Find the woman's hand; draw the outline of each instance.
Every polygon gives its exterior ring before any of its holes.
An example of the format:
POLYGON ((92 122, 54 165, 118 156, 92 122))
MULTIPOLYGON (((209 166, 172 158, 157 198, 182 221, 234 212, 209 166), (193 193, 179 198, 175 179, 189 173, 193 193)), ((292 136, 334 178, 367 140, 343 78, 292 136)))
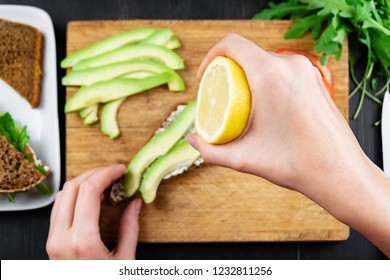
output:
POLYGON ((99 219, 102 195, 104 191, 111 183, 124 174, 126 168, 122 165, 115 165, 108 167, 95 169, 84 173, 78 177, 66 182, 62 190, 57 194, 51 215, 49 235, 46 247, 50 259, 134 259, 137 245, 139 228, 138 223, 138 218, 141 207, 141 199, 134 199, 123 212, 120 224, 117 248, 111 252, 107 249, 101 239, 99 228, 99 219))
POLYGON ((316 202, 337 218, 361 232, 390 256, 390 181, 377 166, 370 161, 361 149, 349 126, 328 94, 319 72, 303 55, 280 55, 265 51, 252 42, 238 35, 231 34, 215 45, 206 56, 198 70, 198 79, 200 79, 206 67, 215 56, 227 56, 236 61, 244 70, 249 84, 252 96, 251 114, 245 131, 239 138, 225 145, 212 145, 205 143, 198 135, 191 135, 189 141, 201 154, 205 161, 260 176, 274 183, 300 192, 316 202))
POLYGON ((260 176, 280 185, 303 192, 309 191, 320 179, 320 174, 348 168, 352 161, 356 162, 351 166, 354 170, 358 170, 360 164, 364 164, 366 159, 347 123, 328 94, 318 70, 313 66, 308 59, 300 55, 279 55, 265 51, 250 41, 240 36, 233 34, 228 36, 212 48, 203 61, 198 71, 198 79, 200 79, 205 68, 213 58, 219 55, 230 57, 241 65, 246 74, 252 95, 252 103, 251 114, 245 131, 241 137, 226 145, 209 145, 194 134, 189 141, 199 150, 206 161, 212 163, 228 167, 260 176))

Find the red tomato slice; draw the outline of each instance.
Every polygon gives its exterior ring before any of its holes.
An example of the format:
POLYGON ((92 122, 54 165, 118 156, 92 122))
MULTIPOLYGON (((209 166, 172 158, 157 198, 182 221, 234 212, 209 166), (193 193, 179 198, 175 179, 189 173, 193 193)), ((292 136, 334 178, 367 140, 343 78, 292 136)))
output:
POLYGON ((296 49, 284 48, 286 49, 280 49, 275 51, 275 53, 288 55, 297 54, 302 55, 309 59, 313 66, 317 68, 319 71, 322 77, 324 84, 328 91, 330 96, 334 101, 333 83, 332 74, 330 70, 327 66, 321 65, 320 60, 319 62, 319 57, 315 54, 300 50, 296 49))

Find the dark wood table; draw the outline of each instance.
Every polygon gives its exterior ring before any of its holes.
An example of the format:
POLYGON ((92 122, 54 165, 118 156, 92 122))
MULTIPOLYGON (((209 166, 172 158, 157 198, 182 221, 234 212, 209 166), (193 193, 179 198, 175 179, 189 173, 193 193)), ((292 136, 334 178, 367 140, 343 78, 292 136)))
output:
MULTIPOLYGON (((74 20, 135 19, 249 19, 257 12, 265 8, 268 1, 248 0, 121 0, 15 0, 4 1, 0 0, 0 4, 16 4, 36 6, 47 11, 53 20, 56 38, 58 63, 65 56, 66 46, 66 32, 67 22, 74 20)), ((140 243, 137 252, 137 259, 386 259, 384 255, 363 236, 351 229, 351 233, 348 241, 336 242, 262 243, 219 243, 169 244, 152 244, 140 243)), ((49 225, 51 205, 42 209, 20 212, 0 212, 0 259, 47 259, 45 246, 49 225)), ((364 151, 378 166, 382 168, 381 129, 372 124, 380 118, 380 107, 367 99, 358 120, 351 120, 350 125, 364 151)), ((65 120, 63 112, 63 108, 65 101, 65 88, 60 85, 60 77, 64 76, 64 71, 58 67, 58 89, 62 168, 62 184, 65 179, 65 120)), ((358 96, 350 100, 350 119, 358 103, 358 96)), ((351 82, 350 89, 355 88, 351 82)), ((363 68, 365 64, 358 64, 363 68)), ((363 71, 358 68, 357 72, 363 71)))

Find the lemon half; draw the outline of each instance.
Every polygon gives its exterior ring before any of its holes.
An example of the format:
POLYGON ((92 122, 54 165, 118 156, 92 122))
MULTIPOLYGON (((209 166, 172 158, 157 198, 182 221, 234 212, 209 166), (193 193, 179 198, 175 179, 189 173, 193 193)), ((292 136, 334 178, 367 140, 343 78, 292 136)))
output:
POLYGON ((240 136, 244 131, 249 118, 251 105, 251 95, 248 83, 244 72, 240 65, 230 58, 218 56, 207 66, 201 80, 198 95, 195 124, 197 132, 206 142, 213 144, 222 144, 230 142, 240 136))

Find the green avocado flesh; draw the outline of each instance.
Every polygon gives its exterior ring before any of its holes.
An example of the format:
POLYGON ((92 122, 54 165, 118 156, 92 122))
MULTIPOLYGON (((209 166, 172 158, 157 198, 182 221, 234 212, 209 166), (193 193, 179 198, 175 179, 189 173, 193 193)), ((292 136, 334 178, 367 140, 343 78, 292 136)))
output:
POLYGON ((153 72, 145 71, 136 71, 138 72, 134 72, 127 74, 121 77, 129 78, 140 79, 152 76, 155 74, 153 72))
POLYGON ((76 64, 73 68, 75 70, 80 70, 90 68, 97 67, 108 64, 129 60, 137 58, 147 58, 154 59, 160 61, 164 63, 169 67, 175 70, 184 69, 184 64, 183 59, 177 54, 173 51, 163 46, 148 44, 137 43, 139 44, 128 45, 103 54, 92 57, 88 59, 83 60, 76 64))
POLYGON ((154 73, 168 72, 171 76, 169 81, 168 86, 171 91, 181 91, 185 90, 185 85, 183 79, 178 74, 163 63, 154 60, 146 59, 133 59, 127 61, 109 64, 94 68, 89 68, 81 70, 75 70, 63 77, 62 84, 70 86, 89 85, 108 80, 131 73, 142 71, 146 71, 154 73))
POLYGON ((176 169, 185 166, 189 166, 196 160, 200 157, 200 153, 196 150, 189 144, 187 140, 181 140, 173 146, 173 148, 166 154, 160 157, 154 162, 151 165, 145 172, 142 178, 142 181, 139 189, 142 195, 142 197, 145 203, 150 203, 154 201, 160 183, 165 176, 176 169))
MULTIPOLYGON (((122 104, 126 98, 122 98, 117 100, 116 100, 105 103, 102 108, 101 115, 101 131, 105 134, 111 139, 115 139, 120 135, 120 131, 117 117, 119 109, 122 104)), ((135 72, 122 76, 128 78, 140 79, 152 76, 154 75, 154 73, 145 71, 138 71, 140 72, 135 72)), ((85 109, 90 108, 89 106, 85 109)))
MULTIPOLYGON (((117 115, 112 115, 118 112, 120 106, 125 99, 126 98, 121 98, 120 100, 116 100, 108 102, 103 105, 102 113, 101 129, 104 134, 108 135, 111 139, 115 139, 120 134, 119 127, 117 120, 117 115)), ((83 120, 84 124, 89 125, 93 124, 99 120, 98 113, 99 104, 95 104, 80 110, 79 113, 83 120)), ((120 77, 129 78, 140 79, 148 77, 155 75, 154 73, 145 71, 137 71, 120 77)))
POLYGON ((81 87, 79 91, 68 100, 65 105, 65 113, 76 111, 95 104, 108 102, 139 93, 164 84, 168 83, 170 79, 170 74, 165 72, 143 79, 123 78, 118 78, 111 80, 93 84, 93 85, 81 87))
POLYGON ((161 132, 153 136, 152 139, 143 146, 130 163, 126 172, 124 182, 124 190, 127 197, 132 196, 139 188, 143 172, 148 168, 151 163, 161 156, 164 155, 180 140, 193 124, 195 119, 196 102, 195 100, 188 103, 184 109, 178 114, 174 121, 161 132))
POLYGON ((170 49, 175 49, 180 47, 181 45, 179 40, 175 37, 171 37, 164 45, 166 47, 170 49))
MULTIPOLYGON (((87 107, 83 109, 82 109, 79 111, 80 117, 84 119, 85 118, 94 110, 95 105, 87 107)), ((96 106, 98 106, 97 104, 96 106)))
POLYGON ((162 30, 158 30, 152 34, 147 38, 141 41, 140 43, 154 44, 157 45, 165 45, 165 43, 169 41, 170 38, 174 36, 173 31, 169 29, 160 29, 162 30))
POLYGON ((101 113, 101 131, 112 139, 114 139, 119 136, 120 132, 118 123, 117 119, 117 115, 119 108, 125 100, 127 98, 120 98, 122 99, 115 100, 107 103, 103 105, 101 113))
POLYGON ((86 125, 91 125, 95 123, 99 120, 98 115, 98 104, 94 104, 96 105, 92 105, 82 110, 80 110, 80 115, 83 119, 83 123, 86 125))
POLYGON ((69 55, 63 60, 61 62, 61 68, 67 68, 72 67, 82 60, 84 60, 116 49, 125 45, 133 43, 138 42, 147 38, 157 31, 159 29, 153 28, 137 28, 139 29, 134 29, 117 34, 88 47, 75 52, 69 55))

